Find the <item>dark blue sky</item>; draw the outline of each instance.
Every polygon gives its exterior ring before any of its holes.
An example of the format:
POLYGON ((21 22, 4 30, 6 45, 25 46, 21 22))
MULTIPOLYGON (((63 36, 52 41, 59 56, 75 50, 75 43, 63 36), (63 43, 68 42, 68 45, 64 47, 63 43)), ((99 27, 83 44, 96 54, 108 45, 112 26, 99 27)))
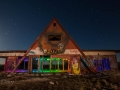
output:
POLYGON ((60 23, 61 23, 64 28, 82 49, 120 49, 120 0, 0 0, 0 50, 27 50, 34 41, 54 17, 56 17, 60 23))

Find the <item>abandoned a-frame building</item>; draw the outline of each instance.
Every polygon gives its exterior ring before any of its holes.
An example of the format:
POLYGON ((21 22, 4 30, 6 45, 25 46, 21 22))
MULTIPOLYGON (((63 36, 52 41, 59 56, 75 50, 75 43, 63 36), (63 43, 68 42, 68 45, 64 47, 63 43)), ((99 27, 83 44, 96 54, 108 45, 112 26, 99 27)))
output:
POLYGON ((118 68, 117 64, 116 55, 117 50, 83 50, 83 52, 80 48, 74 41, 57 20, 58 19, 54 18, 38 37, 28 50, 24 51, 17 50, 15 51, 0 51, 0 57, 5 57, 6 59, 4 70, 6 72, 11 72, 9 73, 18 72, 39 73, 49 73, 66 72, 74 74, 80 74, 85 73, 91 71, 96 72, 100 72, 104 70, 117 70, 118 68))

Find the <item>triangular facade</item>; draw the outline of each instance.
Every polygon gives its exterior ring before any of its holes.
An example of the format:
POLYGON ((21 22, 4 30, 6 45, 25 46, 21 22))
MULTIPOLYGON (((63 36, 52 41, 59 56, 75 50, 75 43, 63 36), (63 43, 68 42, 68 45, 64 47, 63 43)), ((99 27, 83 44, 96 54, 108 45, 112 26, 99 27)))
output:
MULTIPOLYGON (((54 18, 47 27, 43 31, 35 41, 27 51, 18 64, 15 68, 14 67, 13 73, 14 71, 24 58, 27 56, 29 57, 36 56, 37 56, 41 61, 43 57, 48 56, 49 56, 51 61, 50 60, 50 65, 49 67, 51 71, 52 69, 52 64, 54 67, 52 60, 52 58, 59 58, 59 60, 60 60, 64 59, 63 61, 58 61, 58 63, 61 63, 63 70, 62 69, 60 70, 60 65, 61 64, 57 65, 57 69, 56 70, 66 72, 66 71, 70 73, 72 73, 81 74, 80 65, 81 61, 80 60, 81 56, 85 58, 88 62, 92 68, 93 68, 92 64, 87 59, 85 55, 79 47, 70 36, 64 29, 61 25, 57 20, 58 19, 54 18), (69 62, 66 63, 70 65, 67 65, 68 69, 64 70, 66 66, 64 66, 65 62, 63 63, 61 62, 65 61, 65 59, 69 62), (75 73, 73 69, 77 70, 76 71, 75 73)), ((29 65, 28 69, 30 69, 27 71, 32 72, 31 65, 32 65, 29 61, 29 65)), ((37 70, 42 70, 45 68, 40 69, 40 68, 37 70)), ((41 67, 41 65, 38 66, 41 67)), ((43 66, 46 64, 42 65, 43 66)))
MULTIPOLYGON (((36 51, 35 53, 37 54, 41 54, 44 52, 42 51, 41 50, 55 49, 58 49, 63 47, 65 50, 70 50, 71 52, 69 53, 72 53, 72 51, 78 54, 79 54, 79 50, 78 52, 77 49, 76 45, 74 45, 73 40, 71 40, 70 36, 68 34, 63 28, 58 21, 54 18, 50 23, 48 26, 38 38, 40 39, 36 40, 37 42, 34 43, 32 47, 33 52, 35 49, 36 51), (41 52, 37 52, 38 49, 40 49, 41 52), (63 46, 60 46, 61 45, 63 46)), ((69 54, 68 52, 64 52, 64 53, 69 54)))

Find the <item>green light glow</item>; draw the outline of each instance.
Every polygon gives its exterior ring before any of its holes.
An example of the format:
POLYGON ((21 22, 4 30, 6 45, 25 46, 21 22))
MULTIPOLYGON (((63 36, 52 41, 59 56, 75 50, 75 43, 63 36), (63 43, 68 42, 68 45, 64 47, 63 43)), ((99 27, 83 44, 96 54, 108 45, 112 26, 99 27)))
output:
POLYGON ((68 70, 64 70, 64 66, 63 69, 60 70, 59 67, 60 69, 60 65, 62 65, 64 63, 64 59, 58 58, 42 57, 40 59, 36 59, 36 60, 40 60, 39 64, 40 62, 39 66, 40 65, 39 69, 35 69, 31 71, 34 73, 49 73, 52 72, 50 73, 54 72, 52 73, 63 72, 68 72, 68 70), (56 65, 56 69, 55 67, 56 70, 51 70, 51 66, 54 65, 56 65), (44 64, 46 65, 46 64, 50 66, 48 67, 50 68, 46 69, 43 68, 44 64), (52 63, 55 62, 57 63, 52 63), (50 61, 50 59, 51 59, 51 60, 50 61), (62 62, 63 60, 63 63, 62 62), (46 63, 47 62, 49 63, 46 63))
MULTIPOLYGON (((55 72, 66 72, 62 70, 39 70, 40 73, 44 73, 55 72)), ((33 73, 38 72, 38 70, 32 70, 33 73)))
MULTIPOLYGON (((50 60, 50 58, 51 57, 41 57, 40 60, 50 60)), ((53 60, 60 60, 62 58, 51 58, 53 60)))

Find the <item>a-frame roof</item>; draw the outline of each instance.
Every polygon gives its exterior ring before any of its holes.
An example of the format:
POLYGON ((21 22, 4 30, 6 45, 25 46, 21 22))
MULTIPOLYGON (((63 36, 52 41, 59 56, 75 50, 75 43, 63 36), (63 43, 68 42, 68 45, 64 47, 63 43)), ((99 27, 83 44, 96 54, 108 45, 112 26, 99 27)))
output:
POLYGON ((21 62, 27 55, 34 46, 39 40, 42 36, 42 34, 43 36, 51 24, 55 21, 56 21, 56 22, 62 29, 67 36, 72 42, 76 47, 85 59, 90 65, 93 69, 94 69, 94 68, 90 61, 88 60, 87 59, 87 58, 80 48, 75 42, 72 38, 66 31, 58 21, 56 18, 53 18, 52 20, 43 31, 37 38, 30 47, 25 54, 21 59, 17 66, 16 66, 12 72, 14 72, 14 71, 21 62))
POLYGON ((72 42, 80 52, 83 56, 83 57, 87 59, 85 55, 77 44, 73 39, 67 32, 63 27, 58 21, 56 18, 53 18, 52 20, 43 31, 38 37, 35 41, 30 47, 30 48, 34 47, 34 46, 39 40, 42 36, 44 33, 45 35, 45 33, 50 25, 55 21, 57 22, 57 23, 62 29, 67 36, 72 42))

